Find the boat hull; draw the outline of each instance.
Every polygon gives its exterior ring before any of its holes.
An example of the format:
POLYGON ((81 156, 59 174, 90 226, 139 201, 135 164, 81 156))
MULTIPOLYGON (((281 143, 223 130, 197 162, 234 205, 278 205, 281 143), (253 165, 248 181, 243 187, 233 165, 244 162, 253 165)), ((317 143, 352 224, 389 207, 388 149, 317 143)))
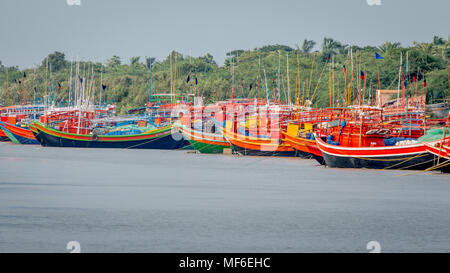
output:
POLYGON ((10 141, 9 137, 8 137, 2 129, 0 126, 0 141, 3 142, 10 141))
POLYGON ((389 156, 373 158, 365 157, 359 158, 355 157, 339 156, 331 155, 324 152, 323 157, 326 163, 326 165, 332 168, 356 168, 379 169, 388 169, 423 170, 433 166, 432 159, 433 161, 433 156, 428 153, 420 153, 411 155, 399 156, 389 156))
POLYGON ((222 135, 214 134, 210 134, 204 133, 191 129, 187 128, 182 125, 178 125, 179 130, 183 135, 195 149, 201 153, 214 154, 219 153, 223 153, 223 149, 230 148, 230 145, 222 135))
POLYGON ((223 133, 228 142, 230 143, 233 151, 243 155, 254 156, 273 156, 290 157, 294 157, 299 156, 299 153, 293 148, 285 143, 282 139, 260 138, 246 136, 230 131, 225 128, 225 124, 217 121, 213 119, 215 123, 223 133))
POLYGON ((33 131, 42 146, 59 147, 95 148, 108 148, 131 149, 178 149, 183 147, 185 143, 184 138, 180 135, 179 139, 175 139, 172 135, 170 128, 167 130, 157 130, 153 133, 143 135, 125 136, 117 136, 113 137, 109 136, 102 136, 94 137, 87 135, 80 135, 63 133, 58 131, 47 128, 39 124, 36 123, 32 125, 36 130, 33 131))
POLYGON ((383 147, 374 148, 366 147, 358 148, 348 147, 344 147, 328 144, 316 137, 317 144, 323 155, 326 165, 333 168, 357 168, 380 169, 400 169, 423 170, 433 166, 433 155, 427 152, 424 144, 419 144, 399 146, 383 147))
POLYGON ((15 139, 14 140, 10 139, 15 143, 22 144, 26 144, 37 145, 39 144, 38 140, 35 137, 30 129, 24 128, 12 125, 8 123, 0 122, 0 126, 5 132, 7 131, 12 135, 7 134, 11 137, 11 136, 15 139))
POLYGON ((264 151, 260 149, 254 149, 248 148, 243 145, 236 145, 232 143, 231 142, 232 149, 233 151, 243 155, 250 156, 268 156, 289 157, 293 157, 297 156, 297 154, 295 150, 277 151, 264 151))

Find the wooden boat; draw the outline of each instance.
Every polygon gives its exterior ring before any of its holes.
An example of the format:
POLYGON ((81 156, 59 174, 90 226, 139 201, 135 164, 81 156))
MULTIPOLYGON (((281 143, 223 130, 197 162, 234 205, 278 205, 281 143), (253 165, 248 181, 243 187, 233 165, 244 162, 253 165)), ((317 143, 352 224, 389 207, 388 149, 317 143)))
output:
POLYGON ((201 153, 223 153, 223 149, 230 148, 230 144, 225 138, 222 134, 205 133, 205 132, 194 130, 196 129, 189 128, 182 124, 177 124, 178 127, 181 133, 189 142, 193 146, 195 150, 199 151, 201 153))
POLYGON ((184 138, 178 133, 172 133, 172 126, 169 126, 148 131, 144 133, 131 135, 107 135, 85 134, 76 134, 63 132, 50 128, 39 122, 34 122, 29 126, 33 128, 33 132, 41 144, 42 146, 63 147, 97 148, 111 148, 134 149, 177 149, 183 147, 185 142, 184 138))
POLYGON ((284 137, 284 141, 300 153, 304 154, 304 157, 312 156, 319 164, 324 165, 325 163, 321 152, 316 143, 313 133, 309 133, 312 137, 308 138, 298 135, 299 125, 293 124, 289 124, 286 132, 282 131, 284 137))
POLYGON ((433 166, 433 160, 434 156, 427 151, 427 146, 434 146, 438 141, 426 143, 421 143, 402 145, 375 147, 349 147, 336 145, 327 143, 322 139, 316 136, 316 142, 323 155, 327 166, 335 168, 361 168, 384 169, 412 169, 423 170, 433 166))
POLYGON ((3 142, 10 141, 9 137, 6 135, 4 131, 0 129, 0 141, 3 142))
POLYGON ((214 121, 223 134, 226 139, 231 145, 233 151, 243 155, 260 156, 297 156, 298 152, 284 141, 281 132, 282 128, 281 123, 289 117, 290 113, 288 110, 283 108, 278 105, 255 105, 238 104, 226 108, 222 115, 217 115, 214 121))
POLYGON ((230 148, 230 143, 225 138, 220 130, 216 130, 216 126, 212 120, 212 116, 216 114, 221 109, 216 105, 210 105, 212 106, 190 107, 181 115, 180 120, 175 125, 192 146, 193 148, 201 153, 223 153, 224 148, 230 148))
POLYGON ((435 143, 426 143, 425 146, 427 151, 435 157, 434 165, 434 169, 438 169, 446 173, 450 173, 450 137, 447 136, 448 130, 450 126, 450 114, 448 114, 445 125, 445 130, 444 130, 442 139, 435 143))
POLYGON ((313 157, 319 164, 324 165, 325 163, 321 152, 316 143, 314 136, 314 131, 319 121, 323 121, 332 119, 336 109, 324 109, 320 110, 310 109, 303 110, 295 113, 293 120, 289 122, 286 130, 282 132, 285 142, 291 146, 299 152, 304 154, 304 157, 313 157))
POLYGON ((427 151, 435 157, 434 164, 435 169, 441 170, 441 171, 446 173, 450 173, 450 147, 440 142, 433 144, 425 144, 426 148, 427 151))
POLYGON ((15 143, 19 144, 22 142, 29 144, 34 141, 28 141, 28 137, 33 137, 30 131, 26 132, 28 128, 21 127, 16 125, 24 120, 28 120, 32 118, 37 118, 41 115, 44 110, 44 105, 13 105, 11 106, 0 107, 0 122, 4 123, 0 127, 0 141, 12 141, 15 143), (26 139, 22 139, 23 136, 26 139), (22 129, 26 129, 25 131, 22 129))
POLYGON ((232 149, 236 152, 243 155, 258 156, 296 156, 296 150, 287 144, 280 138, 271 138, 253 137, 246 135, 241 134, 231 130, 231 126, 229 120, 225 126, 221 126, 224 136, 231 145, 232 149))
POLYGON ((28 126, 23 127, 15 125, 12 125, 6 122, 1 122, 0 120, 0 128, 5 132, 9 132, 9 134, 8 135, 12 142, 19 144, 35 144, 35 145, 39 144, 38 140, 37 140, 32 132, 29 128, 28 126))

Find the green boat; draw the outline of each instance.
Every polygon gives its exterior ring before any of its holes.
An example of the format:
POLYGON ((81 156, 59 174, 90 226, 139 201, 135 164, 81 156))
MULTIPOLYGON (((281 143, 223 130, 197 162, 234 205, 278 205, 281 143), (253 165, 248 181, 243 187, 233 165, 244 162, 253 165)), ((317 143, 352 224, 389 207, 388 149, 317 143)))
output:
POLYGON ((180 123, 175 124, 179 129, 179 130, 183 135, 195 149, 201 153, 212 154, 223 153, 223 150, 230 147, 229 143, 222 134, 212 133, 207 133, 196 130, 188 127, 180 123))

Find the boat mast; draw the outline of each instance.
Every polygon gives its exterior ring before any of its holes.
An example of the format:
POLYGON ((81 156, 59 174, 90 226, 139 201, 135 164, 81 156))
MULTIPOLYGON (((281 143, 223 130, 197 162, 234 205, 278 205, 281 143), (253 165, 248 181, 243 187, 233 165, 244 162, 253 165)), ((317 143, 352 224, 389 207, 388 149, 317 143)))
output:
POLYGON ((173 104, 173 75, 172 66, 172 62, 173 50, 170 55, 170 82, 171 94, 170 98, 171 96, 171 104, 173 104))
POLYGON ((258 81, 257 96, 257 100, 259 100, 260 94, 261 77, 261 52, 259 58, 258 74, 258 81))
POLYGON ((397 109, 398 111, 399 104, 399 100, 401 84, 401 80, 402 64, 402 54, 401 52, 400 59, 399 71, 398 80, 397 101, 397 109))
POLYGON ((408 67, 408 51, 406 54, 406 64, 405 62, 406 68, 406 87, 405 91, 406 107, 406 113, 408 113, 408 101, 409 103, 408 97, 409 93, 408 95, 409 83, 409 76, 408 72, 409 74, 408 67))
POLYGON ((103 85, 102 76, 103 68, 103 64, 101 64, 101 72, 100 87, 99 103, 100 109, 102 105, 102 95, 103 85))
POLYGON ((12 105, 10 103, 10 97, 9 86, 8 71, 8 66, 6 66, 6 85, 8 96, 8 106, 12 105))
POLYGON ((33 104, 37 103, 36 102, 36 88, 35 84, 36 76, 36 67, 34 68, 33 83, 33 91, 34 91, 33 95, 34 93, 33 98, 33 104))
POLYGON ((287 86, 288 98, 288 102, 287 100, 289 107, 289 109, 291 105, 290 88, 289 71, 289 62, 288 55, 289 53, 287 52, 287 80, 287 86))
POLYGON ((269 92, 268 90, 267 81, 265 68, 265 64, 263 62, 263 70, 265 81, 266 97, 268 105, 270 106, 269 92))
POLYGON ((278 61, 277 76, 277 95, 278 101, 282 102, 281 101, 280 92, 280 66, 281 56, 281 52, 280 50, 278 51, 279 55, 278 61))

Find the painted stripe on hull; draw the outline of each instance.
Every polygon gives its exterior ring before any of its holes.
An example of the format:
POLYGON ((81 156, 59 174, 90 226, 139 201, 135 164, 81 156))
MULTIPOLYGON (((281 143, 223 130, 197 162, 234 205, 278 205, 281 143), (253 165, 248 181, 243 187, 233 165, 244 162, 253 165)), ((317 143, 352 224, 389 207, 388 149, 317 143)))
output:
MULTIPOLYGON (((125 135, 113 136, 101 135, 97 137, 96 141, 103 142, 116 142, 121 141, 119 142, 134 141, 144 140, 146 141, 151 138, 157 138, 165 136, 168 134, 171 134, 171 126, 166 127, 150 131, 142 134, 132 135, 125 135)), ((87 142, 93 141, 93 135, 77 134, 67 133, 56 130, 45 126, 39 122, 34 122, 29 126, 34 127, 40 131, 44 132, 47 134, 52 135, 56 137, 63 138, 76 141, 89 141, 87 142)))
POLYGON ((187 128, 182 125, 178 125, 179 130, 195 149, 201 153, 223 153, 223 148, 228 148, 231 146, 222 135, 214 134, 209 134, 200 132, 192 129, 187 128))
POLYGON ((203 142, 199 142, 188 138, 189 143, 193 146, 195 150, 199 151, 200 153, 213 154, 223 153, 223 149, 228 147, 220 145, 208 144, 203 142))
POLYGON ((190 130, 180 126, 181 127, 178 127, 181 133, 186 137, 190 139, 192 139, 198 142, 202 142, 206 144, 221 145, 219 146, 229 147, 230 145, 226 139, 222 136, 221 135, 203 134, 202 133, 195 130, 190 130))
POLYGON ((30 144, 35 145, 39 144, 39 143, 31 131, 32 130, 22 128, 6 123, 0 122, 0 127, 4 128, 9 131, 20 144, 30 144))
POLYGON ((20 144, 20 143, 10 131, 1 124, 0 123, 0 127, 2 131, 8 138, 11 142, 16 144, 20 144))

